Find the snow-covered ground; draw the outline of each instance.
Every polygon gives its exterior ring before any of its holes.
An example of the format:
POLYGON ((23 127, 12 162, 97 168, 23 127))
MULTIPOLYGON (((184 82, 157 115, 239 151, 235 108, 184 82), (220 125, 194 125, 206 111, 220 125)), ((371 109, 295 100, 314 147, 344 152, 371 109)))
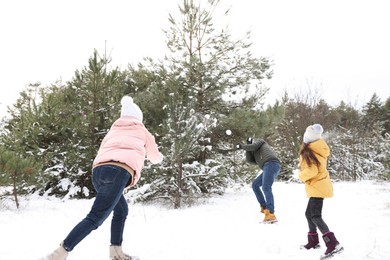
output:
MULTIPOLYGON (((306 242, 307 226, 304 214, 307 201, 303 184, 276 182, 274 188, 278 224, 270 225, 259 224, 262 218, 254 195, 249 187, 238 190, 229 190, 225 195, 213 198, 201 205, 178 210, 169 209, 156 205, 130 205, 130 211, 125 230, 124 249, 128 253, 139 256, 143 260, 238 260, 283 259, 293 260, 316 259, 326 250, 322 241, 322 249, 304 251, 299 249, 300 245, 306 242)), ((345 248, 344 252, 332 259, 355 260, 367 259, 374 260, 390 259, 390 183, 380 183, 368 181, 354 183, 334 182, 335 196, 324 203, 323 218, 345 248)), ((25 260, 37 259, 54 250, 74 225, 84 217, 89 210, 93 200, 70 200, 46 199, 33 196, 22 200, 20 209, 16 211, 14 205, 3 201, 0 205, 0 259, 25 260)), ((110 217, 98 230, 94 231, 69 254, 68 260, 108 260, 109 229, 110 217)))

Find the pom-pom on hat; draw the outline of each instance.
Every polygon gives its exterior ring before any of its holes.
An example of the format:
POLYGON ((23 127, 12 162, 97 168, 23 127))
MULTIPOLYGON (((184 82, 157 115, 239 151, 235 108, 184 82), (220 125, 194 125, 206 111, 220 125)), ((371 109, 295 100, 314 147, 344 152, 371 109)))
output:
POLYGON ((142 122, 143 120, 143 114, 141 110, 133 101, 132 97, 128 96, 124 96, 121 100, 121 106, 122 104, 121 113, 121 117, 130 116, 136 117, 136 118, 142 122))
POLYGON ((305 132, 303 138, 304 143, 310 143, 318 140, 322 138, 323 128, 320 124, 314 124, 307 127, 305 132))

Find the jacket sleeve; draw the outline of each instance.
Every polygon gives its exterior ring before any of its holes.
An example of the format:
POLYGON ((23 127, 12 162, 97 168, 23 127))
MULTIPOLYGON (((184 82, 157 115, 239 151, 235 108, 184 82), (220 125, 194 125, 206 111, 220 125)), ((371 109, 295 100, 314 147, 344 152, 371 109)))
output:
POLYGON ((246 144, 242 145, 242 149, 246 151, 253 152, 258 150, 265 142, 264 140, 260 139, 260 140, 252 144, 246 144))
POLYGON ((299 178, 302 182, 306 182, 311 180, 312 179, 316 176, 318 175, 318 168, 317 166, 313 164, 310 166, 301 164, 301 169, 299 173, 299 178))
POLYGON ((151 133, 147 131, 146 135, 146 139, 145 148, 147 158, 154 164, 156 164, 162 162, 163 159, 163 155, 160 153, 154 137, 151 133))
POLYGON ((257 165, 254 155, 254 153, 252 152, 246 151, 245 153, 246 157, 246 161, 251 164, 255 164, 257 165))

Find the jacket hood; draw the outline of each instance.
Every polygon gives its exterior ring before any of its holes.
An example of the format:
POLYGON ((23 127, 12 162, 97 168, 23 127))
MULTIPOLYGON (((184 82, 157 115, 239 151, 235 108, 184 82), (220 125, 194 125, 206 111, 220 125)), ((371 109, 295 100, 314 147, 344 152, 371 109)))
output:
POLYGON ((328 146, 324 140, 322 139, 320 139, 316 141, 309 144, 310 149, 311 149, 317 154, 324 158, 327 158, 330 154, 330 150, 328 146))

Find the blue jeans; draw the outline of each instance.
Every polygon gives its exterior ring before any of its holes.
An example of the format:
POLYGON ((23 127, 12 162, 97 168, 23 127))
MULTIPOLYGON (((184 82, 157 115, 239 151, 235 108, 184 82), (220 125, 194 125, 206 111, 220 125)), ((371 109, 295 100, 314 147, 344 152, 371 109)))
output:
POLYGON ((268 209, 272 213, 274 213, 274 197, 272 191, 272 186, 276 177, 280 174, 280 163, 275 160, 266 162, 263 166, 262 173, 254 180, 252 184, 252 188, 261 207, 268 209))
POLYGON ((90 211, 84 219, 75 226, 64 240, 63 246, 68 252, 73 250, 75 246, 94 230, 98 228, 106 219, 113 210, 113 216, 111 224, 111 239, 110 241, 112 245, 122 245, 124 227, 128 212, 128 206, 123 194, 124 189, 131 177, 129 173, 124 169, 118 166, 112 165, 103 165, 94 168, 93 170, 92 181, 97 193, 95 200, 90 211))

